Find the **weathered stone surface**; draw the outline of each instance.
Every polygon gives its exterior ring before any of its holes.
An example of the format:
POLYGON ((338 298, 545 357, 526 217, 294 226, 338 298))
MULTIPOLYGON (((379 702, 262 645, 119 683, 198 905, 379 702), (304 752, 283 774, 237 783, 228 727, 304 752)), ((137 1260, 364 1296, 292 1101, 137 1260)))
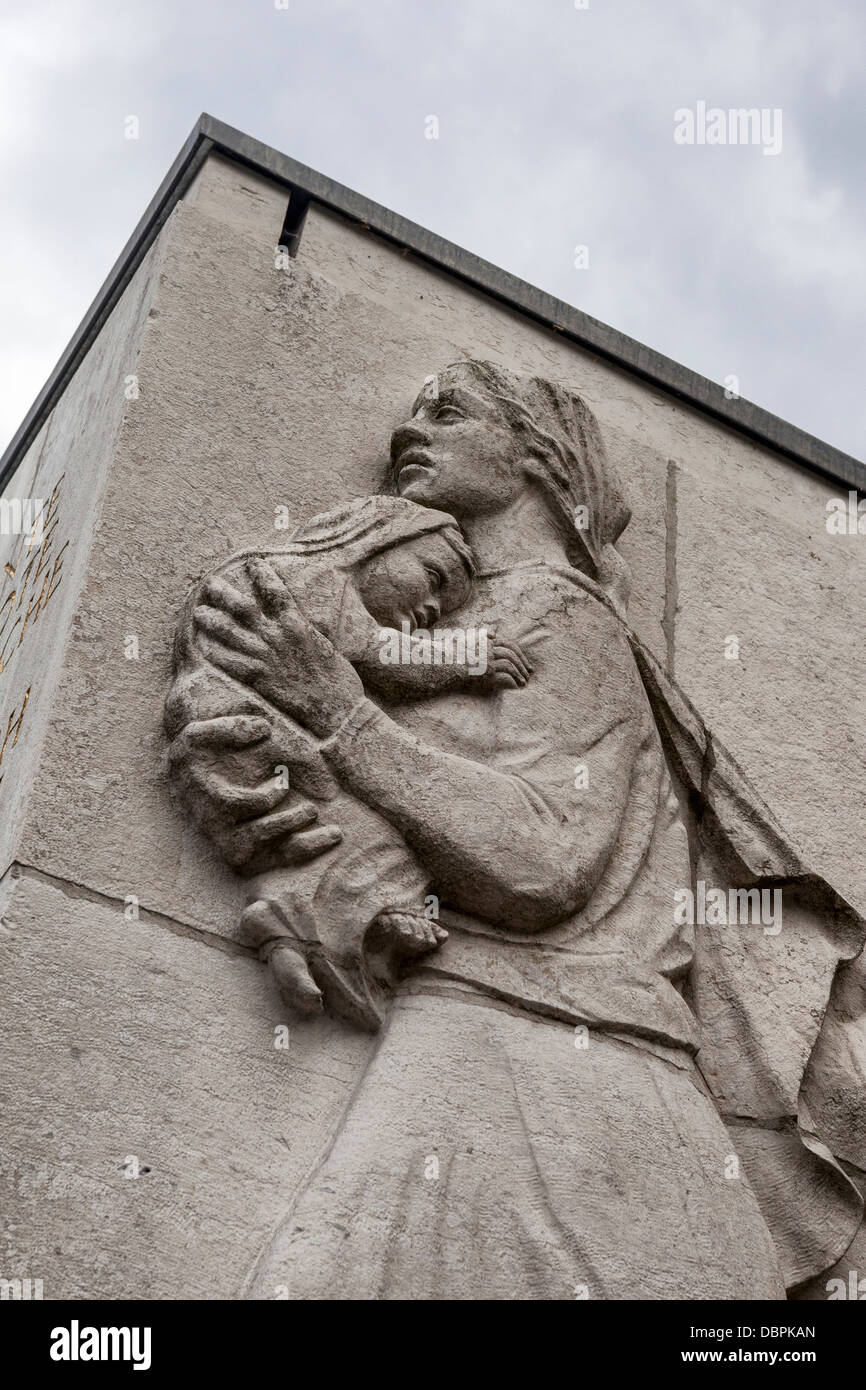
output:
MULTIPOLYGON (((306 268, 309 213, 300 256, 285 270, 275 268, 272 242, 212 216, 198 203, 179 205, 163 234, 165 265, 138 366, 140 398, 130 402, 98 528, 90 581, 84 591, 47 759, 89 769, 75 783, 76 816, 45 793, 35 804, 21 857, 48 870, 77 880, 86 861, 89 883, 110 894, 138 890, 142 903, 229 932, 238 912, 238 889, 173 817, 152 752, 160 717, 155 690, 164 683, 173 612, 196 576, 235 549, 238 536, 263 545, 286 534, 274 528, 276 506, 286 506, 293 524, 336 501, 377 489, 385 463, 389 427, 405 415, 411 394, 431 368, 463 356, 490 331, 493 346, 511 343, 505 364, 567 371, 576 354, 533 327, 518 358, 515 316, 462 289, 464 317, 483 315, 462 337, 455 326, 420 320, 411 298, 382 307, 349 288, 345 292, 306 268), (119 726, 112 713, 118 687, 132 717, 119 726), (134 871, 128 864, 128 819, 138 826, 134 871), (124 637, 139 638, 140 662, 124 658, 124 637), (200 875, 210 883, 208 911, 202 914, 200 875), (117 745, 113 759, 105 758, 105 730, 117 745), (166 873, 166 854, 178 872, 166 873)), ((664 651, 665 459, 612 428, 607 438, 612 458, 625 475, 641 535, 641 581, 635 589, 633 620, 659 654, 664 651)))
MULTIPOLYGON (((54 497, 42 547, 29 549, 23 536, 0 537, 0 564, 4 565, 0 592, 0 749, 13 719, 26 706, 16 745, 14 729, 0 765, 3 814, 0 820, 0 871, 6 870, 24 831, 27 797, 39 784, 33 774, 55 703, 71 626, 79 621, 77 604, 88 567, 93 530, 98 520, 130 393, 136 389, 139 349, 159 270, 160 245, 153 246, 82 366, 5 491, 5 497, 42 498, 47 508, 54 497)), ((44 793, 56 800, 58 777, 66 781, 61 766, 46 767, 44 793)))
POLYGON ((275 252, 284 223, 289 200, 288 190, 273 180, 265 178, 252 169, 244 168, 216 153, 211 153, 184 195, 184 203, 234 229, 247 240, 268 246, 275 252))
POLYGON ((365 1051, 357 1036, 326 1020, 294 1027, 259 964, 236 947, 231 953, 167 920, 126 920, 123 902, 106 902, 27 874, 3 886, 9 891, 0 929, 3 1012, 3 1268, 4 1276, 42 1278, 45 1298, 236 1298, 250 1265, 301 1177, 317 1157, 357 1079, 365 1051), (288 1049, 276 1048, 277 1029, 289 1024, 288 1049))
MULTIPOLYGON (((720 1189, 703 1193, 706 1223, 736 1230, 733 1254, 721 1255, 722 1283, 696 1251, 709 1296, 731 1297, 729 1279, 749 1297, 781 1296, 835 1263, 857 1230, 863 1203, 810 1116, 827 1119, 820 1066, 803 1080, 837 976, 862 947, 864 923, 806 864, 732 758, 624 621, 628 569, 615 546, 630 517, 596 421, 581 397, 540 377, 517 376, 490 362, 464 361, 427 378, 408 418, 392 433, 390 477, 399 497, 368 497, 315 518, 285 546, 223 564, 190 599, 178 630, 175 680, 165 710, 179 795, 231 864, 251 874, 244 923, 252 941, 269 956, 287 1002, 302 1013, 321 1008, 379 1028, 377 955, 414 918, 428 954, 408 979, 433 976, 468 995, 473 1010, 497 1001, 554 1021, 552 1047, 564 1021, 632 1043, 609 1058, 627 1114, 648 1086, 639 1055, 660 1045, 702 1098, 680 1138, 687 1155, 717 1146, 720 1189), (472 632, 492 630, 504 685, 478 683, 478 670, 432 670, 443 617, 472 632), (726 912, 677 915, 674 904, 705 892, 704 874, 726 912), (763 1252, 746 1246, 755 1200, 765 1222, 763 1252), (753 884, 756 902, 772 897, 772 914, 738 916, 753 884), (425 904, 443 901, 448 937, 426 923, 425 904), (400 653, 382 682, 383 637, 400 653), (270 771, 283 763, 289 781, 275 786, 270 771), (722 1215, 723 1191, 735 1209, 722 1215)), ((437 1216, 406 1187, 419 1145, 385 1134, 382 1173, 373 1181, 364 1143, 391 1091, 388 1051, 396 1046, 401 1070, 414 1053, 435 1050, 443 1005, 402 1015, 406 1037, 395 1019, 337 1138, 330 1165, 310 1178, 290 1219, 297 1228, 280 1255, 293 1296, 350 1295, 463 1297, 481 1283, 500 1293, 500 1275, 466 1230, 453 1248, 459 1276, 435 1260, 437 1216), (395 1273, 404 1242, 431 1252, 418 1277, 395 1273), (358 1217, 357 1249, 339 1238, 351 1211, 358 1217)), ((694 1276, 667 1251, 657 1262, 628 1243, 594 1244, 587 1262, 587 1212, 558 1209, 551 1174, 540 1172, 546 1219, 563 1232, 558 1275, 524 1244, 510 1253, 517 1296, 563 1297, 563 1281, 584 1287, 592 1270, 595 1297, 695 1297, 694 1276)), ((445 1085, 444 1152, 481 1136, 464 1097, 445 1085)), ((447 1196, 472 1208, 471 1225, 485 1222, 477 1194, 511 1184, 488 1164, 447 1196)), ((622 1176, 633 1168, 629 1129, 603 1132, 596 1166, 622 1176)), ((521 1105, 529 1158, 556 1124, 521 1105)), ((510 1040, 490 1062, 493 1074, 526 1062, 523 1037, 510 1040)), ((677 509, 676 467, 668 472, 668 574, 677 509)), ((668 608, 666 658, 675 665, 676 612, 668 608)), ((526 1174, 513 1179, 516 1210, 537 1181, 526 1174)), ((593 1133, 597 1125, 585 1094, 571 1104, 593 1133)), ((667 1204, 657 1181, 651 1206, 659 1214, 667 1204)), ((420 1074, 408 1089, 427 1093, 420 1074)))
POLYGON ((813 479, 781 478, 773 474, 738 474, 733 483, 721 467, 698 470, 690 463, 679 470, 676 495, 677 555, 676 677, 701 708, 719 738, 749 770, 757 786, 810 857, 850 900, 866 905, 866 862, 853 848, 861 841, 866 784, 863 691, 866 680, 866 648, 858 639, 859 616, 866 600, 863 537, 827 534, 825 503, 840 491, 813 479), (726 659, 725 642, 731 636, 738 638, 739 658, 726 659))
MULTIPOLYGON (((834 969, 856 949, 857 917, 831 900, 823 877, 862 908, 866 878, 854 852, 866 779, 855 626, 862 602, 861 538, 827 536, 824 505, 835 489, 702 414, 331 212, 311 206, 295 260, 274 256, 288 196, 285 186, 212 155, 171 217, 13 482, 16 493, 47 491, 63 468, 63 580, 0 680, 13 713, 33 686, 0 797, 12 836, 3 861, 27 866, 4 880, 12 1143, 8 1268, 45 1279, 46 1295, 235 1297, 253 1264, 252 1295, 270 1297, 275 1280, 306 1298, 320 1278, 341 1295, 485 1296, 471 1281, 483 1267, 497 1296, 571 1297, 584 1268, 561 1230, 593 1226, 598 1297, 700 1297, 701 1275, 716 1260, 705 1292, 782 1295, 777 1257, 789 1286, 839 1255, 856 1203, 841 1172, 798 1147, 796 1113, 803 1068, 820 1033, 807 1080, 811 1118, 839 1160, 863 1168, 864 997, 856 965, 839 974, 821 1033, 834 969), (450 362, 474 360, 537 409, 560 382, 592 441, 595 419, 634 516, 615 543, 634 578, 628 633, 603 546, 576 578, 525 487, 499 557, 506 568, 537 547, 559 578, 483 579, 456 609, 464 622, 546 622, 551 643, 523 684, 492 694, 381 698, 390 718, 361 698, 370 681, 322 658, 313 615, 265 603, 293 527, 382 490, 391 446, 401 456, 415 391, 450 362), (382 810, 428 871, 450 937, 428 930, 425 963, 400 984, 399 1020, 340 1125, 372 1043, 339 1021, 292 1023, 288 1053, 273 1048, 273 1028, 289 1018, 264 967, 236 942, 242 909, 246 942, 267 954, 285 995, 336 1006, 336 988, 318 973, 334 942, 321 922, 305 936, 305 978, 258 903, 283 902, 293 879, 241 878, 169 793, 162 705, 172 680, 171 645, 188 593, 242 549, 267 557, 271 574, 225 571, 260 607, 240 625, 280 661, 246 676, 250 692, 329 743, 321 757, 340 792, 316 808, 346 824, 345 797, 382 810), (673 897, 706 861, 735 888, 756 881, 799 885, 786 934, 747 942, 672 930, 673 897), (611 1130, 571 1069, 583 1025, 604 1030, 599 1064, 623 1122, 611 1130), (768 1177, 746 1141, 737 1182, 725 1170, 737 1144, 716 1109, 794 1153, 795 1205, 783 1165, 768 1177), (664 1106, 692 1119, 636 1174, 642 1126, 664 1129, 664 1106), (509 779, 511 801, 486 781, 483 794, 436 760, 443 750, 509 779), (489 1193, 521 1226, 475 1266, 461 1262, 494 1228, 489 1193), (300 1210, 320 1222, 305 1253, 275 1279, 300 1210), (719 1240, 687 1247, 693 1178, 719 1240), (654 1211, 630 1245, 611 1192, 627 1152, 629 1228, 654 1211), (445 1257, 400 1274, 435 1229, 447 1230, 445 1257), (338 1229, 357 1215, 358 1283, 353 1285, 338 1229), (432 1188, 418 1170, 431 1154, 446 1158, 447 1183, 432 1188), (712 1102, 689 1057, 701 1024, 712 1102), (658 1232, 680 1224, 682 1250, 667 1263, 658 1232), (597 1173, 588 1215, 570 1197, 597 1173), (776 816, 764 808, 722 745, 747 769, 776 816), (128 1154, 151 1170, 132 1181, 122 1176, 128 1154), (654 1181, 668 1144, 675 1183, 654 1181), (340 1129, 330 1168, 311 1172, 340 1129), (739 661, 723 657, 729 635, 740 638, 739 661), (584 753, 591 764, 588 787, 575 777, 584 753), (422 767, 413 737, 434 750, 422 767), (629 1264, 640 1250, 645 1289, 629 1264), (787 837, 802 843, 811 879, 787 837), (688 710, 672 675, 702 711, 688 710), (668 1097, 653 1120, 649 1095, 668 1097)), ((506 426, 495 413, 462 461, 463 482, 512 469, 506 426)), ((386 903, 393 932, 425 931, 417 903, 386 903)), ((459 516, 472 547, 484 554, 490 508, 459 516)), ((400 547, 391 547, 380 572, 400 581, 400 547)), ((229 606, 200 589, 211 623, 229 606)), ((458 512, 454 495, 413 500, 458 512)))

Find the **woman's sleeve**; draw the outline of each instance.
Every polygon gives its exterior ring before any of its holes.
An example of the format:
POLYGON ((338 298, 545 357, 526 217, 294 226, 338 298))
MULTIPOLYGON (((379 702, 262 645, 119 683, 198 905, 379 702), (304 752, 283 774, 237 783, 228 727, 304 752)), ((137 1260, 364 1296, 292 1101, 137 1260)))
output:
POLYGON ((584 907, 599 880, 616 842, 627 804, 636 754, 647 730, 640 710, 626 707, 634 689, 629 681, 619 708, 607 710, 588 747, 569 737, 567 716, 527 775, 488 765, 428 746, 394 722, 369 700, 362 700, 335 735, 322 745, 323 754, 343 786, 382 813, 419 853, 442 894, 453 906, 515 930, 537 931, 562 920, 584 907), (579 780, 574 773, 577 759, 583 768, 579 780))

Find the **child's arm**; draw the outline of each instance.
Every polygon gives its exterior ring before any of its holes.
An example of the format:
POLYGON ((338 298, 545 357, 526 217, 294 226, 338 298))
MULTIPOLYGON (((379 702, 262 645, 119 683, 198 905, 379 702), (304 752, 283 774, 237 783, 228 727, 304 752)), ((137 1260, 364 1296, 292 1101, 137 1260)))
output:
POLYGON ((449 636, 434 639, 430 633, 404 634, 393 629, 377 628, 365 651, 350 658, 365 685, 390 698, 429 698, 437 694, 463 689, 489 695, 497 690, 523 687, 534 669, 519 644, 497 636, 489 629, 475 630, 470 634, 456 630, 449 636))

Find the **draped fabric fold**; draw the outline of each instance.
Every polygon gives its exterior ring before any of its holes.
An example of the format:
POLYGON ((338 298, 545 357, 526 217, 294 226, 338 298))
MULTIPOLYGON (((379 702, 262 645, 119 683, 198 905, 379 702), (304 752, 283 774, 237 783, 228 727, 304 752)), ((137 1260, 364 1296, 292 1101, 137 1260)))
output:
MULTIPOLYGON (((776 1245, 788 1289, 795 1288, 826 1269, 842 1256, 858 1230, 863 1214, 863 1198, 831 1151, 832 1142, 817 1132, 811 1115, 823 1108, 815 1077, 806 1103, 807 1068, 821 1038, 836 974, 860 953, 866 936, 866 922, 835 888, 810 868, 730 754, 715 739, 692 704, 633 633, 630 640, 670 767, 689 805, 695 879, 722 889, 781 889, 784 922, 778 935, 706 924, 697 929, 690 995, 702 1029, 698 1065, 735 1143, 776 1245)), ((852 1075, 849 1090, 857 1092, 861 1078, 852 1075)))

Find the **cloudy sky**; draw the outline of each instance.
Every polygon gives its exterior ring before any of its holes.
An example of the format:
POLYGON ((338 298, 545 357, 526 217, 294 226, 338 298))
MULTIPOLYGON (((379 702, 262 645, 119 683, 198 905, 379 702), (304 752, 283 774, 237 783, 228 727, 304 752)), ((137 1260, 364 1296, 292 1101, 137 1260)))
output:
POLYGON ((860 458, 866 457, 866 177, 866 6, 858 0, 589 0, 585 9, 563 0, 1 0, 0 107, 3 200, 0 291, 0 435, 4 444, 24 415, 202 109, 566 300, 716 381, 737 376, 740 394, 860 458), (674 112, 708 107, 781 110, 782 150, 765 156, 761 144, 677 144, 674 112), (124 139, 125 119, 138 116, 140 139, 124 139), (588 247, 589 265, 575 268, 576 246, 588 247), (438 119, 438 140, 425 138, 430 115, 438 119))

